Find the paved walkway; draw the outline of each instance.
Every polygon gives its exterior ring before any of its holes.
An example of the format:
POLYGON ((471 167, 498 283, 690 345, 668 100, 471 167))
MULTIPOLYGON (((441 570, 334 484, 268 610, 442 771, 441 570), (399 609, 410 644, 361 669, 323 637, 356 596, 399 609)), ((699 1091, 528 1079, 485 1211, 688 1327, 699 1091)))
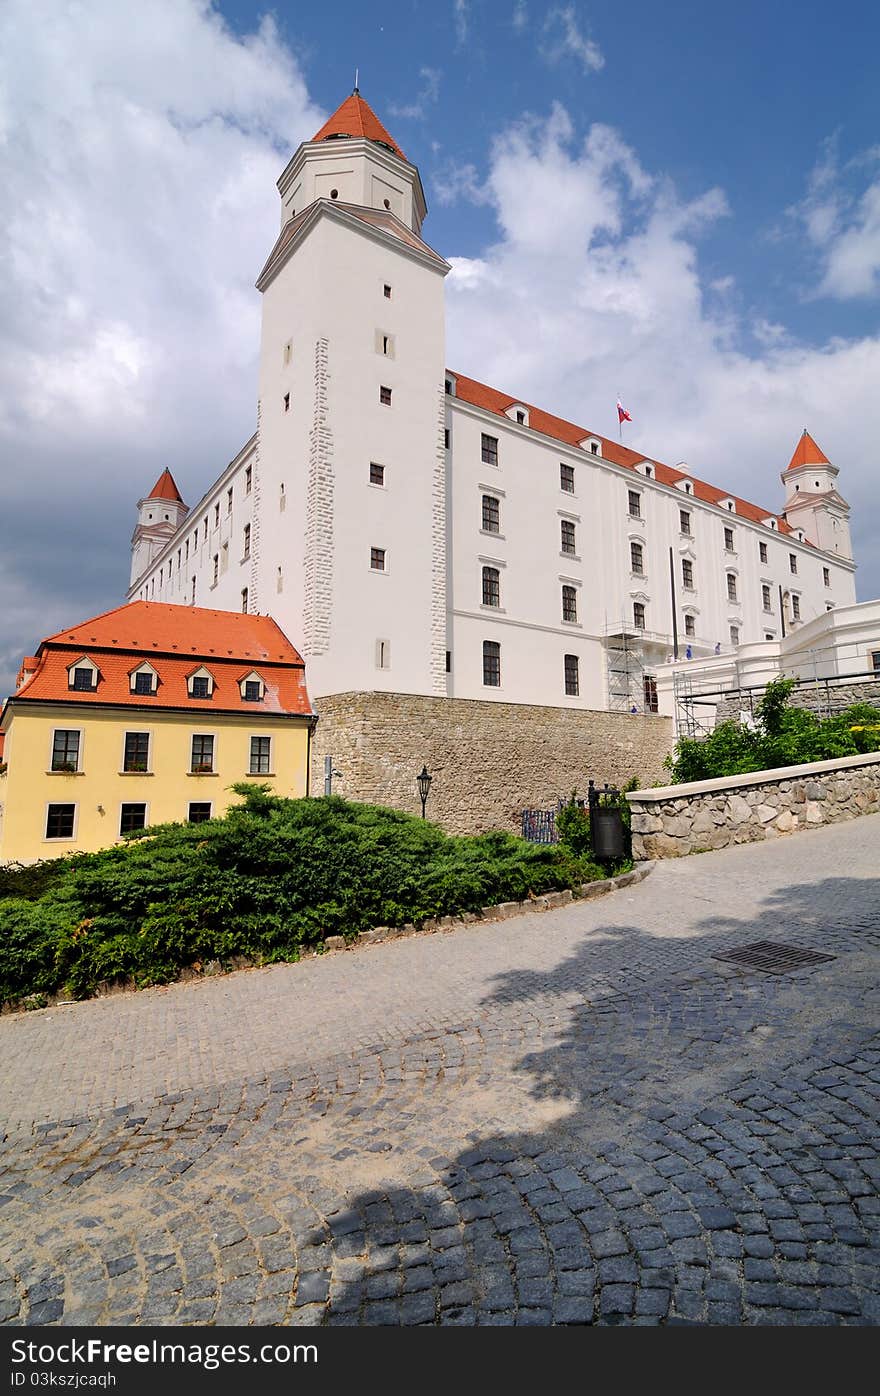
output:
POLYGON ((867 818, 790 838, 659 865, 646 881, 599 902, 360 949, 352 953, 0 1019, 0 1113, 9 1123, 0 1158, 0 1320, 9 1323, 659 1323, 837 1323, 878 1321, 880 1202, 877 1197, 880 1076, 876 975, 880 925, 880 818, 867 818), (713 957, 721 950, 767 939, 824 951, 836 958, 783 976, 745 970, 713 957))

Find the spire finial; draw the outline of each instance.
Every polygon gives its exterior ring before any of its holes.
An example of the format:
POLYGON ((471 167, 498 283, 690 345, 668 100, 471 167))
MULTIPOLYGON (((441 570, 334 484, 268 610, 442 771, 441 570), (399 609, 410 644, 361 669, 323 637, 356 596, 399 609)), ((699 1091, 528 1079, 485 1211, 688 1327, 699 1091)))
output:
POLYGON ((354 84, 353 95, 359 95, 359 68, 356 67, 355 76, 355 82, 354 84))

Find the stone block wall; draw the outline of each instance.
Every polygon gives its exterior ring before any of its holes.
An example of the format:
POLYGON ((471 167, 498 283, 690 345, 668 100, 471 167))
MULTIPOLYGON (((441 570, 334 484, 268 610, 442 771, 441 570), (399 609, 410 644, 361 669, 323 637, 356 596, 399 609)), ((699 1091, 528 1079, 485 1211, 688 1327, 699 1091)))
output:
POLYGON ((622 785, 634 777, 646 785, 663 778, 663 761, 672 747, 672 722, 670 718, 471 700, 386 693, 352 692, 314 700, 319 719, 312 746, 311 789, 316 796, 322 793, 324 756, 331 755, 340 777, 333 782, 334 792, 351 799, 388 805, 418 814, 421 808, 414 779, 425 763, 433 778, 426 815, 452 833, 472 833, 495 829, 519 832, 523 807, 552 808, 574 788, 585 794, 588 779, 622 785))
MULTIPOLYGON (((880 710, 880 677, 874 680, 868 679, 847 683, 818 681, 818 685, 812 681, 794 689, 788 700, 790 706, 805 709, 821 717, 829 716, 841 712, 857 703, 868 703, 880 710)), ((738 720, 741 711, 753 711, 762 697, 762 691, 747 691, 731 690, 719 703, 716 711, 715 726, 726 720, 738 720)))
POLYGON ((762 772, 721 780, 709 780, 655 790, 634 791, 628 796, 632 812, 633 854, 636 859, 667 858, 764 839, 880 811, 880 752, 762 772))

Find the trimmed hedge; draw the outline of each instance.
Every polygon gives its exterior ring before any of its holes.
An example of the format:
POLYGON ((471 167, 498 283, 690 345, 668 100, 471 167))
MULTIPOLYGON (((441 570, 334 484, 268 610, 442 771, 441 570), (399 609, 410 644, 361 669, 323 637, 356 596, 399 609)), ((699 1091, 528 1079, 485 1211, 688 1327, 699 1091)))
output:
POLYGON ((131 980, 139 987, 170 982, 185 968, 245 956, 262 963, 297 959, 303 947, 319 945, 329 934, 353 937, 372 926, 417 923, 606 877, 609 872, 563 846, 536 846, 501 831, 474 837, 451 837, 432 823, 389 809, 330 798, 291 800, 271 796, 265 786, 234 786, 245 802, 222 817, 202 824, 171 824, 152 828, 109 850, 23 869, 7 869, 0 885, 0 1003, 61 993, 88 998, 106 981, 131 980))

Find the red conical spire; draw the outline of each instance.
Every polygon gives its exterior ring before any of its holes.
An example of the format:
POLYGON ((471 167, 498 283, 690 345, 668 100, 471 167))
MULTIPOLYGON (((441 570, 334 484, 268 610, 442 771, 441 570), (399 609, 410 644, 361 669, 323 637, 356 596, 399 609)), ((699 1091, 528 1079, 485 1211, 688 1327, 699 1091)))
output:
POLYGON ((361 98, 357 89, 343 102, 313 138, 315 142, 336 137, 350 137, 365 138, 386 146, 402 159, 406 159, 404 153, 390 135, 367 103, 361 98))
POLYGON ((787 469, 795 469, 804 465, 823 464, 830 464, 828 459, 810 435, 805 427, 787 469))
POLYGON ((155 484, 148 497, 166 499, 184 503, 172 475, 166 467, 155 484))

